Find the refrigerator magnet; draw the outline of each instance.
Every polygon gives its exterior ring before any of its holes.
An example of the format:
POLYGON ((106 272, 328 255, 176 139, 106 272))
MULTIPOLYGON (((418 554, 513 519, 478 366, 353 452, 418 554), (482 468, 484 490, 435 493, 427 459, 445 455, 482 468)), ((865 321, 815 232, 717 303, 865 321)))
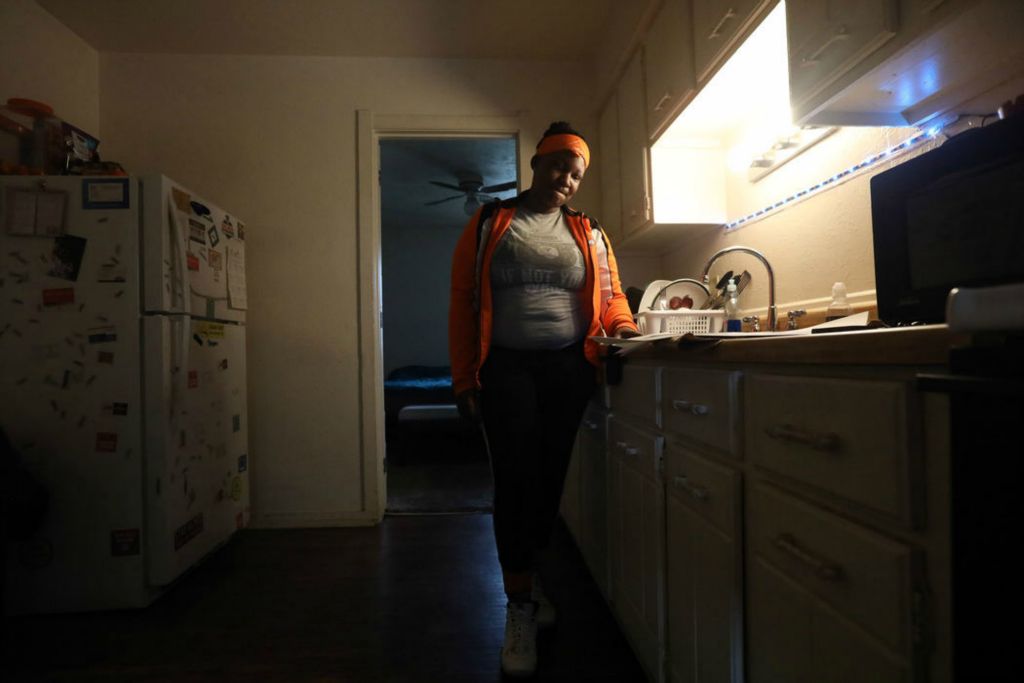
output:
POLYGON ((48 307, 74 303, 75 299, 74 288, 64 288, 46 289, 42 290, 42 301, 43 305, 48 307))
POLYGON ((192 210, 190 204, 191 200, 190 194, 178 188, 174 187, 172 190, 172 196, 175 207, 182 212, 188 213, 192 210))
POLYGON ((103 179, 87 179, 82 181, 82 209, 126 209, 130 207, 129 178, 105 178, 103 179))
POLYGON ((232 224, 230 216, 226 215, 221 224, 221 231, 226 238, 230 239, 234 237, 234 227, 232 224))
POLYGON ((139 555, 141 551, 141 546, 140 539, 141 535, 139 529, 121 529, 117 530, 112 530, 110 539, 111 545, 111 555, 117 557, 139 555))
POLYGON ((216 226, 212 226, 208 229, 207 234, 209 237, 209 244, 212 246, 216 246, 219 242, 219 234, 216 226))
POLYGON ((111 263, 105 263, 100 266, 97 282, 102 283, 123 283, 127 281, 126 270, 123 265, 111 263))
POLYGON ((203 245, 206 245, 206 230, 205 225, 198 221, 190 218, 188 222, 189 224, 189 239, 203 245))
POLYGON ((96 452, 116 452, 117 448, 117 443, 118 437, 117 433, 101 432, 96 434, 96 441, 95 448, 96 452))
POLYGON ((218 367, 222 370, 227 370, 228 368, 228 360, 229 359, 225 358, 220 361, 219 360, 218 367))
POLYGON ((87 337, 89 344, 106 343, 113 342, 117 340, 116 328, 112 326, 102 326, 100 327, 89 328, 87 337))
POLYGON ((187 253, 187 267, 189 271, 199 271, 200 267, 199 260, 197 256, 191 253, 187 253))
POLYGON ((223 255, 221 252, 211 249, 208 253, 208 263, 211 268, 216 271, 222 270, 223 266, 223 255))

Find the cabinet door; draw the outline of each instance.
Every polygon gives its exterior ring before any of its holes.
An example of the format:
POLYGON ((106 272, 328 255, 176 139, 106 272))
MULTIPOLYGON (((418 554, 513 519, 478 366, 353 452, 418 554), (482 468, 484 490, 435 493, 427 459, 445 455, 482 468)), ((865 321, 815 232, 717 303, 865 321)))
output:
POLYGON ((581 426, 579 441, 580 449, 580 524, 582 539, 581 551, 592 576, 604 594, 608 596, 607 541, 607 478, 606 441, 603 434, 603 417, 588 415, 581 426))
POLYGON ((648 139, 646 123, 646 101, 643 77, 642 52, 638 50, 630 62, 617 88, 620 138, 620 167, 623 219, 623 236, 627 237, 649 222, 651 215, 649 188, 648 139))
POLYGON ((580 518, 581 503, 580 498, 580 473, 581 451, 579 438, 577 438, 570 460, 564 484, 562 497, 560 505, 560 513, 567 527, 579 546, 582 541, 580 518))
POLYGON ((649 30, 644 45, 646 82, 647 122, 648 132, 652 141, 665 129, 682 107, 694 90, 692 35, 689 0, 666 0, 649 30))
POLYGON ((789 57, 790 96, 794 119, 798 120, 811 113, 826 101, 831 94, 829 87, 869 55, 897 34, 899 0, 787 0, 786 11, 789 57))
POLYGON ((694 62, 698 82, 703 82, 708 78, 725 56, 762 1, 763 0, 693 0, 693 38, 694 62))
POLYGON ((748 566, 747 599, 748 627, 747 667, 749 680, 753 682, 806 683, 907 683, 913 679, 906 663, 888 653, 872 639, 757 557, 748 566))
POLYGON ((667 452, 666 538, 669 672, 671 681, 728 682, 742 680, 742 613, 741 564, 739 546, 739 515, 734 513, 739 505, 739 475, 736 471, 716 465, 687 452, 667 452), (730 510, 730 514, 722 515, 715 507, 730 510))
POLYGON ((622 237, 623 214, 622 207, 619 121, 619 110, 617 94, 613 93, 599 117, 599 130, 600 156, 597 162, 600 169, 601 186, 603 203, 603 214, 598 219, 613 245, 622 237))

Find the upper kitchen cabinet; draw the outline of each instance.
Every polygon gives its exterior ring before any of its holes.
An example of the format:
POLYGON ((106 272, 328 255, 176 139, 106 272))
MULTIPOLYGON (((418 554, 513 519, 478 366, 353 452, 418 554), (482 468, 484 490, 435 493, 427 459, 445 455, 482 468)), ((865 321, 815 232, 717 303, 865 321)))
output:
POLYGON ((642 50, 637 50, 626 69, 617 88, 618 101, 621 196, 623 220, 623 236, 627 237, 649 223, 651 216, 651 203, 649 187, 648 152, 648 139, 646 119, 646 102, 642 56, 642 50))
POLYGON ((678 113, 692 95, 695 88, 691 34, 691 11, 690 0, 667 0, 656 16, 644 41, 644 63, 646 79, 647 127, 651 140, 656 139, 678 113))
POLYGON ((790 97, 794 118, 800 119, 812 110, 825 90, 866 57, 895 36, 898 27, 899 5, 898 0, 786 0, 786 12, 789 52, 790 97))
POLYGON ((772 3, 768 0, 692 0, 692 26, 694 63, 698 82, 704 82, 711 75, 730 49, 754 21, 760 10, 772 3))
POLYGON ((600 170, 603 214, 600 219, 604 230, 609 236, 613 244, 617 244, 622 235, 621 229, 623 218, 620 179, 620 154, 618 100, 614 92, 599 116, 600 170))
POLYGON ((859 0, 853 3, 840 0, 787 0, 791 98, 794 120, 800 124, 876 126, 922 125, 939 117, 977 109, 976 97, 995 103, 1018 96, 1024 77, 1024 41, 1020 41, 1020 27, 1024 25, 1024 3, 1019 0, 859 0))

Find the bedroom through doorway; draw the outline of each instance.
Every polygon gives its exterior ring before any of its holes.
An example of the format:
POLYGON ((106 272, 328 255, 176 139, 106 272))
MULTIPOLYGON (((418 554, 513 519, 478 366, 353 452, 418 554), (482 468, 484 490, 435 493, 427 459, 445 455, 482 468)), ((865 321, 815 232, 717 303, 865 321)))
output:
POLYGON ((452 391, 448 356, 447 323, 451 258, 457 239, 480 203, 515 196, 518 185, 517 140, 512 136, 466 137, 394 137, 380 137, 381 288, 387 485, 386 514, 433 514, 491 511, 491 475, 483 439, 476 428, 458 417, 452 391))

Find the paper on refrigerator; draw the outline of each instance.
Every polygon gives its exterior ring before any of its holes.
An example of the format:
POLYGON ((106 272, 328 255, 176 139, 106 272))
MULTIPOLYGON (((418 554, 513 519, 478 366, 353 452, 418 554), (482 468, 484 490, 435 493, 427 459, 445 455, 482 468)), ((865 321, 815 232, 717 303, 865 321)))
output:
POLYGON ((247 301, 245 267, 245 252, 243 244, 227 244, 227 280, 229 303, 230 308, 242 310, 247 310, 247 301))

